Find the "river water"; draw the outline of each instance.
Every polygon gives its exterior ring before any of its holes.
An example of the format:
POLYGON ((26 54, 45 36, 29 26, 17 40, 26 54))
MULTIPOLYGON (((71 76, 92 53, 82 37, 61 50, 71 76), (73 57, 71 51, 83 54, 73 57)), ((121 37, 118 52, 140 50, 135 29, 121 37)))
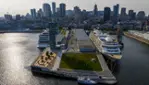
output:
MULTIPOLYGON (((40 50, 36 47, 38 40, 38 33, 32 33, 34 34, 28 33, 7 33, 3 34, 0 34, 0 85, 77 85, 77 82, 75 81, 66 80, 52 77, 44 76, 34 75, 31 73, 30 66, 35 59, 36 59, 40 52, 40 50)), ((118 81, 118 84, 116 85, 149 85, 149 46, 145 44, 143 44, 135 40, 125 37, 124 38, 124 42, 125 46, 123 50, 123 57, 121 61, 119 66, 114 73, 118 81)))

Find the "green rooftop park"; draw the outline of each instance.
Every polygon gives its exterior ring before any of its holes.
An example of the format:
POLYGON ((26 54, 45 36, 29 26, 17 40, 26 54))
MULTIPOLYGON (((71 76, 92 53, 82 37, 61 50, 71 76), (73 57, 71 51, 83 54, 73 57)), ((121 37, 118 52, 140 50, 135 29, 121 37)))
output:
POLYGON ((97 54, 91 53, 65 53, 62 55, 62 59, 60 64, 60 68, 67 69, 83 70, 94 71, 99 71, 97 72, 102 71, 102 68, 96 55, 97 54))

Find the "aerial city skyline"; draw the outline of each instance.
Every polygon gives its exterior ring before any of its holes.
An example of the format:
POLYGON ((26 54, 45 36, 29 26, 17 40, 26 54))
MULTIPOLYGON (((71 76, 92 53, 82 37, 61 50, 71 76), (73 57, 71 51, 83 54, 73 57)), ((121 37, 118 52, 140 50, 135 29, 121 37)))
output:
MULTIPOLYGON (((99 14, 105 14, 103 15, 104 17, 104 21, 110 20, 111 19, 117 21, 118 19, 118 17, 123 20, 127 19, 126 16, 127 15, 130 17, 128 18, 135 19, 136 15, 138 18, 139 16, 143 17, 148 16, 145 12, 146 11, 142 11, 136 12, 136 11, 132 9, 128 9, 125 7, 120 7, 120 4, 113 5, 113 7, 112 8, 108 6, 105 6, 103 10, 99 10, 98 5, 96 4, 94 4, 94 8, 93 9, 89 11, 85 9, 82 9, 78 6, 74 6, 72 10, 68 9, 70 10, 65 9, 67 8, 67 4, 63 3, 61 3, 57 5, 57 3, 56 2, 52 2, 50 3, 43 3, 41 8, 37 9, 36 8, 32 8, 31 7, 30 12, 26 13, 27 14, 23 16, 26 16, 27 18, 27 16, 35 19, 35 18, 39 17, 37 18, 42 17, 54 17, 52 16, 58 17, 56 16, 65 17, 67 15, 73 14, 73 10, 75 13, 75 8, 78 7, 79 11, 83 11, 81 12, 85 11, 93 14, 97 16, 102 16, 99 14)), ((5 14, 4 15, 5 19, 7 16, 8 15, 10 15, 10 17, 13 15, 8 12, 5 14)), ((17 14, 13 16, 17 17, 15 16, 19 15, 21 16, 21 14, 17 14)))
POLYGON ((146 3, 145 4, 146 0, 142 1, 143 2, 137 1, 138 2, 133 1, 129 1, 129 3, 126 1, 121 0, 117 1, 116 0, 112 1, 113 2, 106 0, 102 1, 98 0, 100 1, 92 1, 91 3, 87 2, 79 1, 72 1, 74 0, 67 1, 63 0, 59 1, 57 0, 53 1, 49 0, 41 0, 43 1, 35 0, 37 1, 33 0, 29 1, 31 3, 29 4, 28 5, 28 0, 22 1, 20 2, 19 0, 15 0, 11 3, 7 3, 6 5, 6 1, 8 0, 2 1, 1 0, 0 7, 0 16, 4 16, 3 15, 8 13, 15 16, 17 14, 26 15, 26 13, 29 13, 31 8, 35 8, 36 10, 42 8, 42 4, 46 3, 50 4, 50 5, 52 9, 52 2, 55 2, 56 3, 56 7, 59 7, 59 5, 57 4, 64 3, 66 4, 66 10, 67 10, 71 9, 72 11, 74 6, 79 6, 81 10, 82 9, 86 9, 88 11, 92 11, 94 7, 94 6, 96 3, 99 11, 103 11, 104 9, 104 7, 111 7, 109 8, 113 9, 113 5, 118 4, 120 5, 120 9, 122 7, 126 7, 127 9, 126 8, 126 13, 128 13, 128 10, 134 10, 137 14, 140 11, 145 11, 146 15, 148 15, 149 14, 148 10, 149 8, 147 4, 146 3), (138 5, 136 4, 140 4, 139 8, 138 5), (32 3, 37 3, 35 4, 32 3))

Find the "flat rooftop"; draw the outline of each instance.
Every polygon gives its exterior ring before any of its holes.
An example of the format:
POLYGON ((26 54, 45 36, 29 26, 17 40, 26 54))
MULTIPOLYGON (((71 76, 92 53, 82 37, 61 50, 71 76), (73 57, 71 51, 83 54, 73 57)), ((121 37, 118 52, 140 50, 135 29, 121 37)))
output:
POLYGON ((89 38, 85 32, 84 29, 75 29, 76 36, 77 40, 89 40, 89 38))
POLYGON ((91 41, 89 37, 85 32, 84 29, 76 29, 75 32, 77 40, 77 41, 79 48, 84 48, 95 49, 95 47, 91 41))

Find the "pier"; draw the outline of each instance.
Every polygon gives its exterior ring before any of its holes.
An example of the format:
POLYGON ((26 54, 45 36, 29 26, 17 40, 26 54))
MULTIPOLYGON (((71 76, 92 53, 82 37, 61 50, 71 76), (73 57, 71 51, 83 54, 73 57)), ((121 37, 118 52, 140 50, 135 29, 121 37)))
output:
POLYGON ((35 61, 31 66, 33 72, 37 72, 41 73, 48 74, 56 76, 65 78, 74 79, 76 80, 81 77, 89 77, 90 79, 95 81, 99 83, 108 84, 114 84, 118 82, 112 73, 109 69, 106 62, 105 61, 102 55, 102 54, 97 51, 94 51, 94 49, 98 48, 97 43, 96 43, 87 36, 84 37, 88 37, 82 40, 83 39, 79 37, 79 33, 81 35, 83 31, 77 30, 78 31, 73 30, 74 33, 69 42, 68 49, 64 50, 60 50, 53 53, 56 53, 55 61, 51 62, 53 63, 48 63, 49 60, 48 59, 42 60, 45 58, 42 58, 44 54, 49 52, 51 51, 49 47, 44 50, 41 54, 35 61), (44 64, 43 65, 39 65, 37 64, 41 64, 37 62, 39 61, 43 61, 44 64), (71 61, 69 62, 67 61, 72 60, 73 60, 72 63, 73 61, 75 65, 76 66, 72 65, 71 61), (82 65, 83 65, 82 67, 78 65, 78 64, 74 62, 76 61, 82 65), (85 43, 87 41, 88 43, 84 45, 83 42, 85 43), (86 50, 86 48, 84 46, 88 47, 89 49, 86 50), (76 32, 79 31, 76 36, 75 32, 76 32), (69 60, 66 59, 67 55, 69 59, 69 60), (66 63, 70 66, 65 65, 66 63), (89 67, 88 66, 86 65, 90 64, 89 67), (88 67, 88 68, 83 67, 86 66, 88 67), (99 61, 99 65, 98 63, 99 61), (63 63, 64 61, 64 64, 63 63), (95 65, 97 66, 94 66, 95 65))

